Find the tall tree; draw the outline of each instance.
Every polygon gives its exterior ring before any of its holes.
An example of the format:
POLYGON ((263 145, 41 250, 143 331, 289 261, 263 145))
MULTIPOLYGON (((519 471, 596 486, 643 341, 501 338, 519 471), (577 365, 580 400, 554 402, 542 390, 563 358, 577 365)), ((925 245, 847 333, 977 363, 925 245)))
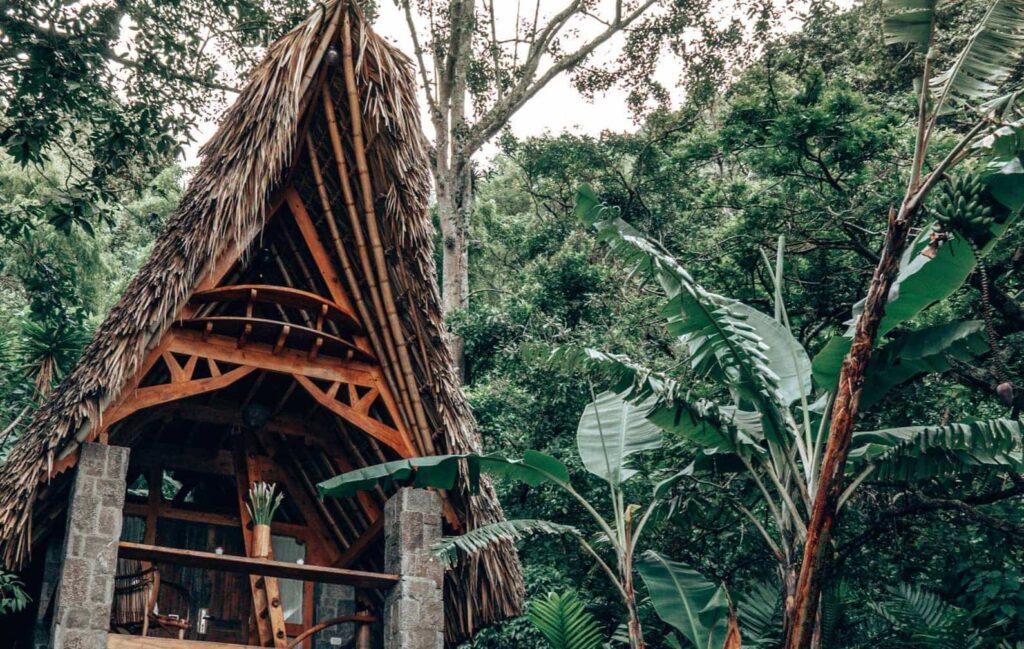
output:
MULTIPOLYGON (((735 18, 710 11, 710 0, 616 0, 612 2, 569 0, 553 13, 549 2, 516 2, 513 22, 506 19, 502 6, 492 0, 396 0, 406 17, 435 135, 433 167, 442 240, 442 297, 445 313, 467 308, 469 297, 469 221, 473 203, 473 158, 488 141, 504 129, 513 115, 563 72, 573 74, 573 84, 587 96, 619 83, 630 88, 630 102, 636 108, 667 102, 669 90, 654 77, 661 53, 673 53, 686 62, 690 91, 701 92, 709 71, 722 71, 748 30, 737 16, 754 16, 751 29, 764 30, 774 22, 774 4, 769 0, 746 0, 734 4, 735 18), (617 51, 610 60, 588 68, 597 53, 615 37, 617 51)), ((461 368, 463 342, 455 335, 452 346, 461 368)))
POLYGON ((197 118, 219 108, 225 95, 262 53, 262 47, 296 22, 308 11, 305 0, 114 0, 70 3, 59 0, 9 0, 0 11, 0 147, 22 165, 40 165, 48 159, 60 159, 70 167, 60 194, 33 213, 4 211, 0 224, 7 233, 25 228, 39 215, 63 227, 93 225, 127 179, 138 187, 170 162, 195 128, 197 118))

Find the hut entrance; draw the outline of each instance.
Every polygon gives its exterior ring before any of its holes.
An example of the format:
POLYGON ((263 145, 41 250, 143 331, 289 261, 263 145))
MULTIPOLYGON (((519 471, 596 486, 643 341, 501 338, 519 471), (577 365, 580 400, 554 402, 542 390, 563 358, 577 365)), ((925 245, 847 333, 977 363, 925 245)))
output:
POLYGON ((380 589, 390 586, 396 578, 381 573, 384 490, 345 501, 318 499, 315 484, 353 467, 414 456, 415 447, 359 317, 339 279, 300 193, 291 187, 282 194, 255 254, 227 266, 216 285, 199 288, 145 361, 135 388, 108 408, 98 438, 131 450, 110 632, 144 637, 263 646, 330 646, 305 633, 332 621, 349 625, 349 631, 322 629, 319 637, 353 640, 381 603, 380 589), (274 519, 270 556, 256 556, 252 519, 246 506, 249 487, 256 482, 275 483, 285 498, 274 519))

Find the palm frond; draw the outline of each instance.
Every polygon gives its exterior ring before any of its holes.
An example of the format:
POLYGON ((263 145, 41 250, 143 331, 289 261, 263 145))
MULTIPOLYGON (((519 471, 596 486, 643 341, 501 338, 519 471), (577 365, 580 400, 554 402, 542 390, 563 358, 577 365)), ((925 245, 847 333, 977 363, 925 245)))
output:
POLYGON ((918 649, 970 649, 981 646, 982 641, 977 632, 971 627, 969 614, 945 602, 936 594, 909 584, 901 584, 894 588, 890 588, 885 598, 870 605, 874 611, 888 623, 896 634, 896 646, 918 649))
POLYGON ((444 560, 446 567, 453 567, 457 562, 460 554, 471 556, 497 544, 505 542, 515 543, 527 537, 538 535, 571 536, 582 539, 582 533, 575 527, 537 519, 511 519, 478 527, 461 535, 444 537, 432 547, 433 552, 444 560))
POLYGON ((876 467, 876 476, 882 479, 916 480, 986 468, 1003 469, 1018 469, 1024 465, 1024 439, 1019 421, 1004 419, 996 419, 938 426, 916 426, 855 433, 850 458, 856 467, 872 464, 876 467))
POLYGON ((985 16, 972 33, 967 42, 950 67, 932 79, 931 86, 936 95, 936 112, 941 111, 948 100, 973 101, 991 99, 1013 72, 1024 55, 1024 0, 993 0, 985 16))
POLYGON ((940 1, 936 0, 883 0, 882 6, 883 12, 883 34, 887 45, 903 43, 912 44, 922 51, 927 49, 934 28, 935 16, 935 10, 940 1))
POLYGON ((603 645, 602 633, 596 619, 586 608, 575 592, 568 591, 560 594, 552 592, 545 597, 532 600, 528 606, 527 616, 531 623, 544 635, 552 649, 600 649, 603 645))
POLYGON ((752 310, 731 299, 709 292, 695 282, 690 274, 673 256, 616 215, 614 210, 600 204, 591 190, 583 186, 577 197, 577 214, 598 231, 598 238, 605 242, 628 263, 657 280, 670 299, 663 312, 670 332, 688 346, 690 364, 696 372, 719 380, 741 400, 750 403, 764 418, 765 435, 771 441, 781 444, 785 432, 778 404, 790 402, 780 388, 780 378, 770 365, 770 360, 766 352, 769 348, 755 326, 750 323, 752 310))

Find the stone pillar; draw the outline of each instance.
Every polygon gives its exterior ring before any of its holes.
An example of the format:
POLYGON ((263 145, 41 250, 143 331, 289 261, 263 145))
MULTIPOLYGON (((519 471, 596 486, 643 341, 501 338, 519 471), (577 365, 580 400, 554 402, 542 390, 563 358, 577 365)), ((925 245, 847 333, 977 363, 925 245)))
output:
POLYGON ((383 623, 384 649, 444 649, 444 612, 443 591, 444 569, 441 561, 432 554, 431 546, 441 538, 441 500, 437 493, 420 489, 402 488, 385 505, 385 572, 401 575, 401 580, 388 594, 385 601, 383 623))
POLYGON ((122 512, 125 498, 129 448, 88 443, 82 445, 68 507, 67 525, 62 556, 62 572, 56 595, 53 631, 53 649, 105 649, 109 627, 118 544, 122 526, 122 512))
POLYGON ((53 623, 51 616, 51 605, 56 594, 56 590, 60 580, 61 564, 64 543, 62 537, 58 536, 47 541, 44 559, 44 564, 41 587, 38 601, 35 627, 33 633, 33 649, 50 649, 52 642, 51 634, 53 623))
MULTIPOLYGON (((320 623, 339 616, 355 613, 356 605, 354 587, 345 585, 317 583, 314 588, 314 623, 320 623)), ((327 629, 313 636, 313 649, 330 649, 347 646, 355 636, 354 624, 342 624, 327 629)))

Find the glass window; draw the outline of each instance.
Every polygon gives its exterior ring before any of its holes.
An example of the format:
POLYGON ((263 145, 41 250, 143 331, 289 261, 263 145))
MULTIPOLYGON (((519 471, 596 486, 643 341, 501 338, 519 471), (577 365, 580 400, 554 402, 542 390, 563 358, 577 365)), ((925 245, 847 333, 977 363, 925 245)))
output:
MULTIPOLYGON (((284 606, 286 623, 300 624, 303 622, 304 598, 303 582, 289 579, 279 579, 279 586, 282 602, 284 606)), ((271 542, 275 560, 280 561, 293 562, 304 561, 306 556, 306 545, 299 543, 294 537, 272 535, 271 542)))

